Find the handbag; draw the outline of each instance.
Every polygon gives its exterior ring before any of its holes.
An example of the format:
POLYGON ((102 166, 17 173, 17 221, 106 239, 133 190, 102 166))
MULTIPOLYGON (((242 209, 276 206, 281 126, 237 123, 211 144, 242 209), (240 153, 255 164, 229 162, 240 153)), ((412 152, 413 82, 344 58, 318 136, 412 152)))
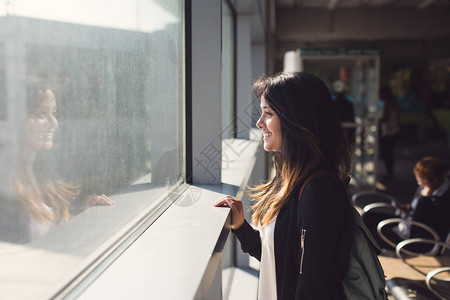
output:
MULTIPOLYGON (((363 222, 360 214, 349 200, 352 210, 354 222, 352 246, 347 269, 342 279, 343 287, 347 300, 387 300, 387 294, 385 289, 386 283, 384 272, 377 255, 381 253, 380 248, 368 229, 363 222)), ((309 182, 316 177, 327 175, 326 171, 317 171, 308 177, 304 182, 300 190, 299 199, 303 190, 309 182)))

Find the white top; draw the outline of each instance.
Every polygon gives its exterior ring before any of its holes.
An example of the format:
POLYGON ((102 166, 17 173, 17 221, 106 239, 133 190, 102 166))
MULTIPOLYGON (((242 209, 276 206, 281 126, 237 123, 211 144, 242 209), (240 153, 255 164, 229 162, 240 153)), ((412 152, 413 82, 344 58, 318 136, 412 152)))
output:
POLYGON ((274 234, 275 230, 276 218, 266 226, 264 226, 259 228, 259 234, 260 232, 262 250, 261 257, 260 268, 259 283, 258 300, 277 300, 276 275, 275 263, 274 246, 274 234))
MULTIPOLYGON (((43 223, 33 218, 31 218, 29 224, 30 236, 30 240, 32 240, 45 234, 50 230, 51 225, 47 223, 43 223)), ((43 203, 42 204, 42 210, 46 210, 52 214, 54 214, 54 210, 50 207, 43 203)))

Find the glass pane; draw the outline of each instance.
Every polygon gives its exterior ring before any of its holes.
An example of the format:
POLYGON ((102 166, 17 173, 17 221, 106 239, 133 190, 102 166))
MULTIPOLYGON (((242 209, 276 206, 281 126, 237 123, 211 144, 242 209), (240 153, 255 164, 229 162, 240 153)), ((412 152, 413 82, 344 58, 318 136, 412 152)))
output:
POLYGON ((0 183, 0 276, 0 298, 11 297, 12 293, 21 297, 48 298, 80 272, 103 252, 111 250, 117 240, 126 236, 136 223, 152 214, 184 180, 183 53, 183 0, 135 1, 118 0, 64 1, 43 1, 21 0, 5 6, 5 12, 0 11, 0 183))
POLYGON ((341 114, 341 118, 348 137, 353 159, 353 171, 352 176, 361 184, 365 184, 374 185, 376 172, 375 166, 377 147, 377 115, 378 111, 377 94, 378 94, 376 62, 375 58, 347 57, 335 58, 337 57, 326 57, 312 58, 310 57, 303 60, 304 70, 319 77, 326 83, 334 97, 337 98, 337 93, 333 90, 337 81, 341 82, 343 86, 342 92, 352 105, 354 110, 354 121, 348 120, 341 114))
POLYGON ((235 17, 232 10, 225 0, 222 3, 222 83, 222 128, 222 138, 225 139, 235 137, 235 99, 235 22, 235 17))
MULTIPOLYGON (((0 122, 5 120, 7 115, 7 111, 8 107, 7 108, 6 93, 5 70, 6 65, 5 62, 6 58, 5 57, 5 45, 0 40, 0 122)), ((0 150, 2 147, 1 142, 0 144, 0 150)))

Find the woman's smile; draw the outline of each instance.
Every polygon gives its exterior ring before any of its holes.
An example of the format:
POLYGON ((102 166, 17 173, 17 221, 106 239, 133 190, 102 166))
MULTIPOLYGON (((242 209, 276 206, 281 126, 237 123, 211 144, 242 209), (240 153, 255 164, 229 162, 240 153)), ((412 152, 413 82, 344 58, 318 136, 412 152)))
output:
POLYGON ((279 119, 275 112, 269 107, 264 97, 262 97, 260 107, 261 105, 261 115, 258 121, 257 120, 256 126, 261 129, 264 137, 264 149, 267 151, 281 151, 281 124, 279 119))

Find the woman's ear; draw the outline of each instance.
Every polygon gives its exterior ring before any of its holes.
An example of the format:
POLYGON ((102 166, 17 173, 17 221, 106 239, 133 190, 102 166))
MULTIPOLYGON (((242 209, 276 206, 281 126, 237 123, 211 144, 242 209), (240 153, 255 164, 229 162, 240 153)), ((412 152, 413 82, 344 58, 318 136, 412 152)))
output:
POLYGON ((351 180, 351 175, 348 175, 344 182, 344 187, 347 189, 351 180))

